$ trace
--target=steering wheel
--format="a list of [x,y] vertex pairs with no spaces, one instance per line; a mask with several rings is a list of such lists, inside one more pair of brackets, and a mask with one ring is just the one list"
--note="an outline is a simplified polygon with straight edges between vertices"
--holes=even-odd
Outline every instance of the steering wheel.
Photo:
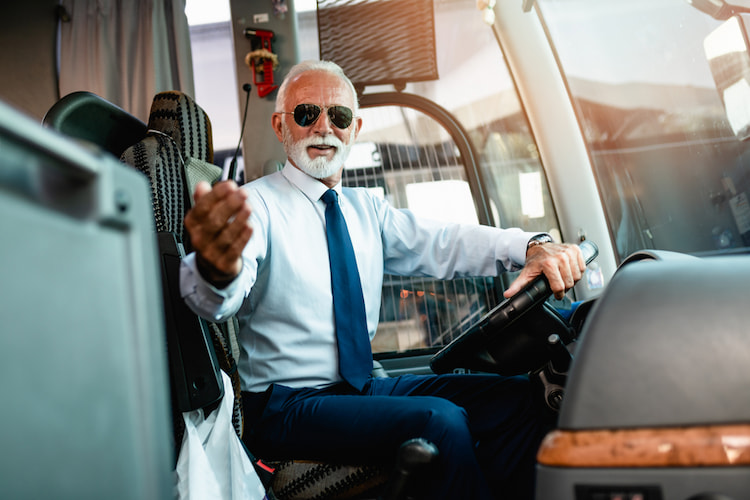
[[[430,361],[431,368],[436,374],[448,373],[458,368],[468,369],[504,375],[517,375],[532,372],[546,363],[554,355],[550,350],[549,336],[556,333],[564,345],[575,339],[576,332],[546,301],[552,294],[546,277],[541,275],[528,284],[514,296],[503,301],[482,317],[476,325],[435,354]],[[598,246],[587,240],[579,244],[587,266],[598,254]]]

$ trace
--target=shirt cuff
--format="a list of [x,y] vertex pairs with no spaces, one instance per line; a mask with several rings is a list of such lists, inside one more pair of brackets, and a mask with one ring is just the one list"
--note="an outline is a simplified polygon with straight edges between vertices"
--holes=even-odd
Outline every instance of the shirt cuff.
[[181,295],[196,313],[207,319],[218,322],[223,320],[226,312],[227,301],[238,293],[244,268],[234,280],[225,287],[220,289],[215,287],[203,278],[197,268],[195,254],[191,253],[182,259],[180,270],[180,285]]

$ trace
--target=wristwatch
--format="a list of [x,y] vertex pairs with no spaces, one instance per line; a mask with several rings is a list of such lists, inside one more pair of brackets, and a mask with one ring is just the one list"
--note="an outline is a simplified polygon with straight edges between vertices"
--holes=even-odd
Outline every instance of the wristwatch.
[[550,235],[546,234],[541,234],[535,236],[530,239],[527,245],[527,251],[534,246],[541,245],[545,243],[553,243],[554,241]]

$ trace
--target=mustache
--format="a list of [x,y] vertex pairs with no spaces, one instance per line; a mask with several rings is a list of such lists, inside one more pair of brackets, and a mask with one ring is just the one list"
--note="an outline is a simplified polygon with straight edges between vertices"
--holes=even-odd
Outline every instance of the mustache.
[[338,148],[343,148],[344,144],[341,140],[334,136],[331,135],[323,137],[310,137],[299,140],[297,144],[305,147],[314,146],[332,146]]

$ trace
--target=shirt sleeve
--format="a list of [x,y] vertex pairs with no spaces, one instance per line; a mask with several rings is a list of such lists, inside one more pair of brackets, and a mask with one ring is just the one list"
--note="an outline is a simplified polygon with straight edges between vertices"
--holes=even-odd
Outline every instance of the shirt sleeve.
[[239,275],[226,287],[221,289],[216,288],[203,278],[198,271],[194,252],[188,255],[181,261],[180,276],[180,288],[183,299],[194,312],[204,318],[216,322],[225,321],[238,312],[245,299],[250,293],[257,276],[259,262],[266,256],[267,248],[268,211],[265,202],[256,192],[251,190],[249,194],[249,201],[253,209],[250,220],[254,232],[242,253],[243,265]]
[[517,228],[502,229],[483,225],[449,224],[427,219],[418,218],[409,210],[392,208],[383,201],[378,209],[381,215],[385,265],[385,272],[398,275],[429,276],[441,279],[451,279],[461,277],[495,276],[503,272],[519,270],[524,265],[528,241],[538,233],[527,232]]

